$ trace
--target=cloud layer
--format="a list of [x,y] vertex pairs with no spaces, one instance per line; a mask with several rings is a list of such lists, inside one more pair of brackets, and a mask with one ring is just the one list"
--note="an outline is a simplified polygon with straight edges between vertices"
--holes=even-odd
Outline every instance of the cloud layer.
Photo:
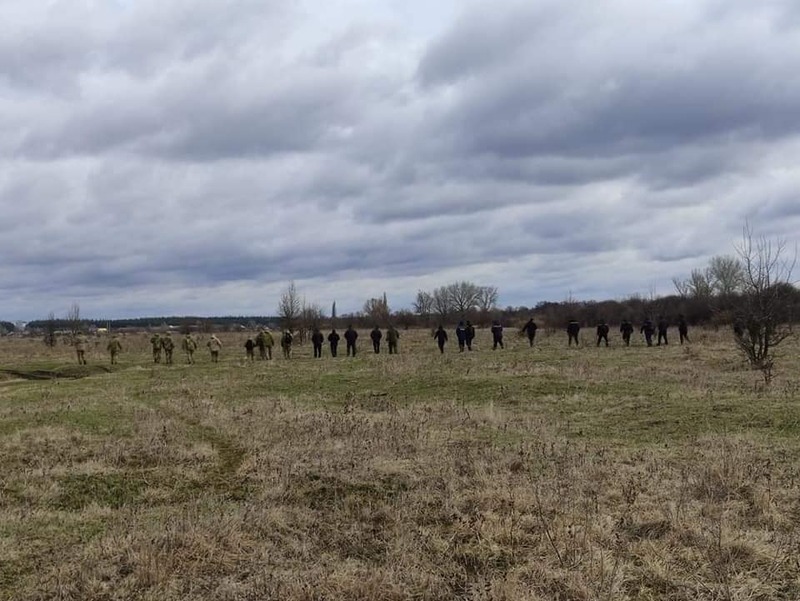
[[107,317],[175,313],[273,313],[281,289],[293,278],[308,299],[356,311],[367,297],[387,292],[394,306],[408,304],[416,290],[463,278],[500,287],[502,304],[532,304],[545,299],[617,297],[635,292],[670,291],[670,278],[705,262],[710,255],[730,252],[747,219],[762,233],[794,239],[800,220],[800,172],[794,163],[800,144],[800,83],[791,57],[800,56],[800,10],[793,1],[695,0],[656,5],[629,0],[447,2],[342,0],[315,2],[181,0],[164,4],[154,0],[93,2],[5,0],[0,11],[0,319],[34,319],[79,301],[84,314]]

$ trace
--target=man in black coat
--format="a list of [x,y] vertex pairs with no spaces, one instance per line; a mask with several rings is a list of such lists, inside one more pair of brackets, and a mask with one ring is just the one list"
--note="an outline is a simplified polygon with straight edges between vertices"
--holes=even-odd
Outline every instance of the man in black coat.
[[352,325],[349,325],[347,329],[344,334],[345,342],[346,340],[346,352],[348,357],[352,355],[354,358],[356,354],[356,341],[358,337],[357,331],[353,329]]
[[538,327],[532,317],[523,327],[520,332],[523,333],[528,337],[530,347],[533,347],[536,334]]
[[571,319],[568,324],[566,329],[568,334],[568,346],[571,346],[574,340],[575,345],[579,347],[579,337],[580,325],[575,319]]
[[340,335],[337,333],[335,327],[328,336],[328,341],[330,345],[331,356],[336,358],[338,350],[338,344],[340,340]]

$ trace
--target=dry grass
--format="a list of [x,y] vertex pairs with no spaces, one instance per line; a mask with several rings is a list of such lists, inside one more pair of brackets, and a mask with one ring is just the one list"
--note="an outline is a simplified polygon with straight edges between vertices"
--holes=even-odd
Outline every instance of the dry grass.
[[[202,352],[199,365],[150,366],[145,337],[129,337],[121,364],[108,371],[62,372],[72,356],[67,348],[46,349],[38,342],[11,340],[0,341],[0,362],[17,372],[0,379],[0,599],[294,600],[491,599],[495,600],[800,599],[800,499],[798,374],[800,347],[787,347],[782,371],[771,392],[758,389],[758,376],[744,369],[724,333],[696,332],[693,347],[567,349],[561,335],[543,339],[534,351],[514,337],[503,352],[491,352],[482,332],[478,353],[440,355],[424,332],[404,333],[400,355],[313,360],[309,348],[300,348],[292,361],[244,363],[241,336],[228,336],[222,363],[213,366]],[[22,380],[25,370],[90,376],[80,379]],[[89,361],[107,361],[97,350]]]

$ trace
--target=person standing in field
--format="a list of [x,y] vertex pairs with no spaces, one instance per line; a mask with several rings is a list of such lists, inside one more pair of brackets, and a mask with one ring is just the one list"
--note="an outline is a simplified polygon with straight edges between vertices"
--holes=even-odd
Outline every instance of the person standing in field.
[[609,346],[608,333],[609,335],[609,327],[604,320],[600,320],[600,322],[597,326],[596,330],[597,338],[597,346],[599,347],[604,340],[606,348]]
[[465,334],[465,341],[468,351],[472,351],[472,344],[474,340],[476,335],[475,331],[475,327],[470,323],[472,322],[468,320],[466,323]]
[[442,325],[440,324],[435,332],[433,336],[436,340],[441,354],[444,354],[444,348],[448,338],[447,334]]
[[223,345],[217,336],[212,334],[212,335],[207,344],[211,355],[211,359],[213,363],[219,363],[219,354]]
[[324,336],[318,327],[314,327],[311,338],[313,348],[313,352],[314,358],[322,358],[322,346],[324,342]]
[[634,330],[633,325],[628,320],[624,319],[620,326],[620,331],[622,335],[623,340],[626,346],[630,346],[631,336]]
[[575,346],[579,346],[579,339],[580,325],[575,319],[571,319],[567,325],[568,341],[568,346],[571,346],[574,340]]
[[161,360],[162,347],[161,338],[158,333],[154,333],[150,339],[150,343],[152,348],[152,352],[153,360],[155,364],[160,364]]
[[658,336],[657,345],[660,346],[663,339],[664,344],[668,345],[667,335],[669,324],[667,320],[661,315],[658,322]]
[[194,364],[193,355],[197,347],[197,343],[190,333],[186,333],[184,337],[181,344],[183,350],[186,356],[187,364]]
[[174,347],[175,346],[171,336],[171,333],[167,332],[166,335],[161,338],[161,345],[164,352],[165,359],[165,363],[169,365],[173,364],[172,358]]
[[390,325],[387,330],[386,336],[388,347],[388,351],[390,355],[398,353],[398,343],[400,335],[396,328],[394,326]]
[[87,364],[85,356],[88,341],[85,335],[80,333],[74,338],[74,345],[76,353],[77,360],[79,365],[85,365]]
[[528,339],[530,348],[534,346],[534,341],[538,327],[531,317],[528,322],[524,325],[520,332],[521,333],[526,335]]
[[370,337],[373,345],[375,355],[380,353],[380,344],[383,336],[382,332],[378,326],[376,325],[370,333]]
[[284,359],[290,359],[291,357],[293,338],[291,331],[285,330],[282,335],[280,343],[282,348],[283,354]]
[[354,328],[350,324],[344,334],[344,336],[346,343],[346,352],[348,357],[353,356],[351,357],[356,357],[356,343],[358,336],[357,332]]
[[255,339],[255,343],[259,351],[259,360],[267,360],[267,351],[265,331],[262,327],[259,331]]
[[499,321],[495,319],[491,328],[491,332],[493,337],[493,350],[497,350],[498,344],[501,349],[504,349],[503,338],[503,328]]
[[340,336],[337,332],[335,327],[328,336],[328,340],[330,347],[331,357],[337,357],[338,348],[338,344],[340,340]]
[[643,323],[640,329],[640,333],[644,334],[647,346],[649,347],[653,346],[652,339],[653,335],[655,332],[655,328],[652,321],[648,318],[646,318]]
[[112,365],[117,364],[117,358],[118,354],[122,351],[122,346],[117,334],[114,334],[108,344],[107,349],[110,355],[110,361]]
[[688,335],[688,325],[685,318],[682,314],[678,314],[678,328],[680,340],[680,344],[683,345],[684,341],[689,344],[690,341]]
[[262,335],[266,353],[266,357],[269,361],[273,359],[273,349],[275,342],[272,334],[270,328],[267,327],[262,330],[263,334]]
[[252,337],[248,337],[244,345],[246,352],[246,359],[252,362],[255,358],[254,350],[256,345]]
[[457,326],[455,331],[459,350],[459,352],[464,352],[466,344],[467,336],[467,329],[463,321],[460,321]]

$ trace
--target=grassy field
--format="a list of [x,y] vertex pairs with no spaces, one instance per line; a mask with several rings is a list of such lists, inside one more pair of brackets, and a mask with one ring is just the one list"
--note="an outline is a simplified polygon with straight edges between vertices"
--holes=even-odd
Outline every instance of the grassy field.
[[40,341],[2,339],[0,350],[0,599],[295,600],[447,600],[800,599],[800,344],[786,343],[772,390],[760,390],[758,375],[744,368],[728,332],[694,332],[691,346],[611,348],[566,348],[566,334],[543,335],[533,350],[517,336],[507,336],[507,349],[493,353],[484,330],[473,353],[458,354],[453,342],[442,357],[426,332],[402,332],[399,356],[368,354],[365,332],[358,359],[312,359],[310,346],[299,347],[291,361],[245,363],[242,335],[226,335],[221,363],[211,365],[207,352],[199,351],[197,364],[152,365],[146,336],[127,336],[120,365],[110,366],[100,341],[86,368],[75,366],[68,346],[47,350]]

